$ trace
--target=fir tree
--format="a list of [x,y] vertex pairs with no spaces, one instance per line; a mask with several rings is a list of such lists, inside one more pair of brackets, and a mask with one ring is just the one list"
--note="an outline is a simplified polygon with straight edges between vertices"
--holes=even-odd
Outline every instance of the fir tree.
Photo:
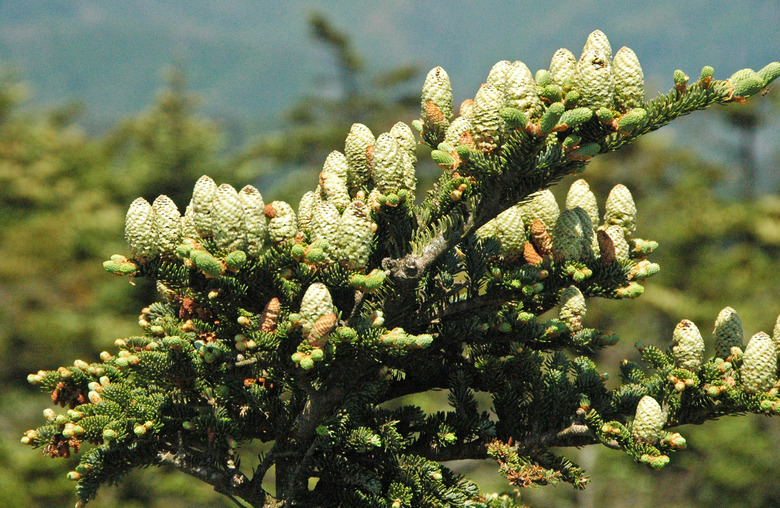
[[[110,274],[155,279],[161,299],[140,311],[138,335],[115,341],[116,353],[103,351],[98,362],[75,361],[73,365],[29,375],[64,411],[44,410],[47,422],[21,439],[52,457],[66,457],[86,446],[69,478],[76,481],[79,504],[91,500],[101,485],[116,482],[132,468],[169,464],[207,483],[242,506],[513,506],[508,496],[490,496],[440,463],[457,459],[492,459],[512,486],[523,487],[565,482],[582,489],[589,482],[582,469],[554,448],[598,444],[617,449],[652,468],[663,468],[686,442],[674,427],[747,412],[779,413],[777,358],[780,329],[746,338],[731,308],[717,317],[715,357],[705,357],[705,338],[692,321],[681,320],[666,350],[640,344],[638,358],[620,365],[621,385],[610,390],[592,356],[619,339],[607,331],[587,327],[588,298],[632,299],[644,293],[643,281],[661,269],[648,258],[659,244],[637,236],[636,208],[630,190],[620,184],[599,200],[584,180],[576,181],[560,205],[548,190],[564,176],[583,172],[591,158],[617,149],[681,116],[719,103],[742,102],[764,90],[780,73],[780,62],[717,80],[708,66],[694,82],[676,70],[672,91],[647,102],[640,63],[628,47],[613,53],[603,32],[590,35],[579,59],[564,49],[555,54],[549,68],[533,74],[523,62],[497,62],[473,100],[464,101],[455,117],[449,77],[441,67],[431,70],[423,85],[420,120],[379,133],[354,123],[340,151],[325,159],[317,188],[306,193],[296,208],[283,201],[269,201],[252,185],[239,189],[200,177],[184,214],[168,196],[133,201],[126,216],[125,235],[130,250],[103,263]],[[421,203],[415,205],[417,145],[421,139],[443,172]],[[391,406],[393,399],[436,389],[448,389],[451,411],[427,413],[415,405]],[[241,466],[241,456],[253,441],[269,445],[254,471]],[[262,483],[273,466],[276,484],[273,496]],[[490,410],[479,407],[477,391],[491,396]]]

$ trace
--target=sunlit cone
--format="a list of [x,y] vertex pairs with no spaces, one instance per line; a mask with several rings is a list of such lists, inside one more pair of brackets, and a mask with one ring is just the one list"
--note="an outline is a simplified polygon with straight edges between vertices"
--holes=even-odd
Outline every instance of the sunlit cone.
[[434,103],[448,122],[452,117],[452,102],[453,96],[449,76],[443,68],[439,67],[434,67],[427,75],[423,86],[421,98],[421,115],[425,120],[426,116],[426,105],[429,101]]
[[181,238],[181,215],[175,203],[167,196],[161,195],[156,198],[152,204],[153,218],[154,223],[153,228],[159,250],[163,253],[169,254],[173,253],[180,242]]
[[748,393],[759,393],[769,391],[777,382],[777,354],[774,341],[769,335],[763,332],[759,332],[750,339],[744,352],[743,361],[740,371],[743,386]]
[[630,48],[623,46],[615,55],[612,66],[612,71],[614,75],[614,98],[616,108],[621,111],[626,111],[635,108],[642,107],[645,101],[644,84],[644,77],[642,69],[636,54]]
[[548,232],[552,231],[557,222],[560,210],[553,194],[548,188],[544,190],[534,193],[529,196],[530,200],[526,201],[522,206],[523,215],[528,221],[532,221],[537,219],[543,222]]
[[296,217],[295,213],[288,203],[281,201],[274,201],[265,207],[265,216],[269,219],[268,226],[269,239],[274,243],[279,243],[294,238],[298,231]]
[[779,315],[776,321],[773,332],[773,338],[779,358],[780,356],[780,315]]
[[503,93],[506,91],[507,79],[512,64],[507,59],[496,63],[491,69],[485,82],[492,85],[498,90]]
[[569,209],[579,207],[586,211],[593,225],[598,224],[599,217],[597,200],[586,181],[582,179],[578,179],[571,185],[566,198],[566,208]]
[[477,93],[474,100],[474,107],[472,121],[472,136],[478,149],[484,151],[491,151],[498,147],[503,127],[503,120],[499,113],[504,104],[504,96],[502,92],[491,84],[483,84]]
[[533,244],[537,253],[542,256],[545,256],[552,253],[552,247],[553,243],[551,234],[548,231],[543,221],[538,219],[534,219],[529,229],[529,233],[531,241]]
[[599,50],[604,53],[607,60],[612,61],[612,49],[607,37],[601,30],[596,30],[590,33],[583,48],[583,53],[584,53],[590,50]]
[[275,332],[281,306],[280,300],[276,297],[273,297],[265,306],[260,318],[260,330],[266,332]]
[[525,231],[522,210],[519,205],[515,205],[501,213],[493,219],[495,222],[495,230],[492,236],[501,243],[501,254],[504,258],[511,259],[515,259],[522,256],[525,244],[528,240],[526,236]]
[[322,348],[327,342],[328,337],[335,328],[338,321],[336,314],[331,313],[322,316],[313,325],[307,339],[309,345],[316,348]]
[[470,133],[472,129],[472,123],[469,117],[460,116],[455,118],[448,128],[445,134],[445,138],[444,142],[453,147],[456,147],[462,143],[462,138],[465,133]]
[[562,48],[555,52],[551,60],[549,72],[552,83],[563,86],[566,81],[574,83],[576,71],[577,61],[576,57],[568,49]]
[[575,261],[584,260],[587,256],[587,248],[589,243],[586,239],[585,232],[580,216],[575,210],[565,210],[559,215],[558,220],[552,232],[552,237],[553,243],[552,250],[556,259],[561,260],[570,260]]
[[366,151],[369,146],[373,146],[375,142],[375,138],[370,129],[362,124],[354,123],[345,141],[345,147],[344,151],[348,164],[348,176],[347,181],[351,188],[358,187],[363,185],[368,181],[370,174],[370,168],[367,162],[367,158]]
[[536,89],[536,83],[531,72],[523,62],[515,60],[512,64],[507,75],[505,93],[505,105],[519,109],[530,119],[535,119],[539,117],[544,109],[543,104],[539,98]]
[[346,157],[341,151],[333,150],[327,157],[323,165],[323,172],[328,172],[336,174],[344,180],[348,180],[349,164]]
[[194,187],[192,197],[189,206],[192,211],[194,226],[199,235],[205,238],[212,236],[211,220],[212,202],[217,189],[217,184],[209,177],[205,175],[198,179]]
[[632,435],[634,439],[652,444],[656,443],[660,437],[663,428],[666,422],[666,418],[660,405],[653,397],[646,395],[640,399],[637,407],[632,427]]
[[333,204],[342,212],[351,201],[346,180],[335,173],[323,170],[319,176],[319,185],[321,198],[325,199]]
[[575,83],[576,88],[580,94],[579,105],[594,109],[602,107],[611,108],[613,103],[614,81],[610,62],[602,51],[594,49],[584,52],[577,64],[577,69]]
[[404,169],[402,165],[401,153],[402,149],[399,146],[393,135],[389,133],[383,133],[376,140],[373,153],[372,175],[372,179],[378,190],[383,194],[396,193],[403,187],[404,181]]
[[691,321],[684,319],[678,323],[673,332],[673,340],[675,344],[672,349],[672,354],[678,367],[684,368],[694,372],[698,372],[702,364],[705,349],[705,345],[702,337],[696,325]]
[[341,219],[341,214],[335,206],[330,201],[321,201],[315,206],[311,226],[311,238],[314,240],[319,238],[324,240],[332,247],[334,248],[339,239],[339,234]]
[[731,355],[731,347],[738,347],[743,350],[743,343],[744,337],[742,323],[736,311],[730,307],[726,307],[720,311],[717,317],[714,328],[713,333],[716,349],[716,356],[725,359]]
[[217,188],[212,203],[212,228],[214,240],[218,249],[230,251],[244,248],[245,238],[242,228],[243,224],[243,207],[237,191],[230,184],[222,184]]
[[583,326],[583,320],[586,313],[586,302],[584,297],[580,290],[575,286],[569,286],[561,292],[559,304],[559,320],[566,322],[572,332],[580,331]]
[[154,226],[154,213],[151,205],[144,199],[139,197],[132,202],[126,215],[125,226],[125,239],[134,257],[142,259],[155,257],[159,252],[159,247],[157,244]]
[[340,261],[349,269],[358,269],[366,266],[369,258],[374,233],[368,207],[362,201],[353,201],[345,211],[342,217],[338,234],[338,253]]
[[246,236],[246,248],[247,254],[251,257],[258,257],[263,248],[267,231],[266,218],[264,212],[265,205],[261,194],[254,186],[247,185],[238,192],[239,199],[243,207],[243,229]]
[[[629,257],[630,248],[625,236],[624,231],[619,225],[612,225],[603,230],[610,240],[614,250],[615,259],[628,259]],[[600,246],[600,251],[603,252],[603,251]]]
[[621,184],[617,184],[610,192],[606,201],[605,207],[604,226],[617,225],[621,227],[626,235],[629,236],[636,230],[636,207],[632,196],[629,190]]
[[316,322],[323,316],[335,312],[331,295],[327,287],[321,283],[317,282],[310,285],[302,298],[300,311],[301,317],[301,323],[304,334],[308,334]]
[[298,226],[301,231],[308,232],[310,231],[314,210],[316,206],[320,201],[320,192],[308,191],[302,197],[299,204],[298,213]]

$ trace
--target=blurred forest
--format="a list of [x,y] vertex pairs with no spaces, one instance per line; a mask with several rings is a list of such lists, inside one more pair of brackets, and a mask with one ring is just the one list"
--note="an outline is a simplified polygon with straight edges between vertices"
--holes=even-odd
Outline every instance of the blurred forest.
[[[199,114],[199,100],[188,93],[185,72],[169,70],[156,100],[143,112],[126,119],[102,134],[87,134],[80,122],[80,108],[72,103],[38,112],[23,109],[27,89],[12,71],[0,75],[0,324],[0,429],[0,506],[66,506],[74,498],[66,461],[50,461],[18,443],[23,430],[39,424],[42,395],[26,384],[27,373],[69,364],[77,357],[92,361],[118,337],[136,333],[136,313],[154,299],[154,288],[139,279],[130,287],[126,279],[107,275],[100,264],[113,253],[127,253],[122,237],[125,210],[134,197],[167,194],[182,208],[195,181],[203,174],[239,187],[252,182],[266,196],[297,204],[301,188],[312,188],[328,152],[340,148],[352,122],[362,122],[378,133],[400,120],[408,123],[419,116],[418,90],[426,70],[416,65],[399,66],[379,74],[368,68],[349,38],[318,14],[310,18],[311,35],[327,49],[336,72],[323,77],[331,94],[300,98],[273,127],[245,140],[232,139],[218,123]],[[729,304],[740,313],[747,337],[760,330],[771,331],[780,309],[780,207],[777,123],[780,112],[780,95],[776,88],[766,97],[697,115],[694,121],[649,136],[615,154],[597,158],[584,175],[602,203],[613,184],[622,183],[632,190],[639,212],[639,236],[659,241],[661,247],[652,259],[663,267],[638,300],[589,304],[589,326],[613,330],[623,341],[597,358],[601,367],[615,377],[622,358],[637,358],[634,341],[669,347],[674,326],[682,318],[692,319],[707,338],[719,310]],[[522,499],[535,506],[591,507],[600,506],[770,506],[780,498],[780,485],[775,480],[780,463],[780,420],[747,416],[678,429],[690,443],[663,471],[653,471],[610,449],[590,447],[579,452],[580,463],[592,474],[592,485],[582,493],[565,486],[522,492]],[[154,469],[133,472],[121,486],[103,490],[91,507],[167,507],[228,506],[228,500],[180,473]],[[466,462],[452,466],[477,480],[485,490],[506,490],[491,464]],[[420,189],[427,189],[438,171],[420,147]],[[771,155],[769,174],[755,175],[755,159],[768,145]],[[573,178],[553,189],[562,201]],[[436,393],[424,404],[435,405],[445,398]],[[690,130],[685,143],[677,134]]]

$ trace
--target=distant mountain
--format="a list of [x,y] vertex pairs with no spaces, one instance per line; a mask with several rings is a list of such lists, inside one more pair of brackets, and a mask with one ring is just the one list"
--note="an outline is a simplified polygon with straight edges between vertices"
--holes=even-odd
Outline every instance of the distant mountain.
[[588,33],[598,27],[607,33],[615,49],[625,44],[636,51],[644,67],[650,92],[669,89],[672,71],[679,66],[694,78],[705,63],[714,66],[718,77],[727,77],[741,66],[759,67],[780,57],[780,39],[777,34],[780,4],[777,0],[732,2],[720,1],[657,1],[638,8],[639,3],[591,0],[548,2],[389,0],[380,3],[351,0],[316,4],[298,0],[283,2],[232,0],[201,2],[130,0],[116,2],[15,0],[0,2],[0,63],[18,68],[33,90],[32,106],[46,106],[77,98],[87,105],[86,121],[105,124],[147,106],[162,83],[162,70],[173,63],[186,69],[191,89],[203,95],[205,114],[247,122],[267,120],[304,93],[317,93],[321,77],[333,74],[332,58],[309,36],[306,15],[315,6],[351,37],[371,68],[378,70],[405,63],[444,66],[452,78],[456,95],[460,100],[474,93],[494,61],[520,58],[532,69],[547,67],[554,51],[563,45],[578,54]]

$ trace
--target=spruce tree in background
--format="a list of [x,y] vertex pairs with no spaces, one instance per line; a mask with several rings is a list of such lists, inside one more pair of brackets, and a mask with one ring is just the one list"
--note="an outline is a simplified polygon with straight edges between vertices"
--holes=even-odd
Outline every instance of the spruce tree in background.
[[[440,463],[457,459],[493,459],[511,485],[522,487],[564,482],[583,489],[588,480],[580,468],[553,448],[602,443],[658,470],[670,462],[669,455],[687,444],[674,427],[747,412],[780,413],[777,372],[779,329],[744,340],[739,316],[728,307],[716,317],[713,357],[705,357],[705,340],[694,322],[681,320],[666,351],[650,345],[640,346],[641,358],[620,364],[621,385],[611,390],[590,355],[618,341],[614,334],[586,326],[586,298],[634,299],[643,293],[642,281],[658,272],[659,266],[647,259],[658,243],[636,237],[636,208],[629,189],[619,184],[608,193],[603,212],[585,180],[576,180],[560,206],[547,189],[565,175],[582,172],[591,158],[617,149],[680,116],[718,103],[741,102],[765,89],[780,73],[780,62],[717,80],[708,66],[693,83],[681,70],[674,73],[675,87],[665,96],[645,101],[641,68],[635,54],[625,46],[614,54],[603,32],[590,35],[578,61],[567,49],[555,52],[549,69],[532,74],[522,62],[497,62],[479,91],[454,116],[449,76],[438,66],[425,79],[416,136],[403,122],[376,136],[365,124],[352,125],[342,151],[326,157],[317,188],[304,194],[296,210],[285,201],[266,202],[255,187],[234,188],[205,176],[198,180],[184,215],[168,196],[132,201],[124,227],[130,255],[115,255],[103,265],[112,274],[156,280],[161,300],[141,310],[139,335],[116,340],[117,353],[104,351],[94,364],[77,359],[71,366],[28,376],[67,411],[45,410],[46,423],[21,439],[52,457],[67,457],[81,448],[79,465],[71,472],[81,504],[93,498],[101,484],[113,483],[133,468],[169,464],[203,481],[241,505],[402,506],[513,506],[508,496],[490,496]],[[417,139],[428,145],[443,174],[420,204],[414,204]],[[428,413],[413,405],[389,406],[393,398],[447,388],[452,411]],[[241,466],[241,452],[254,441],[268,444],[256,468]],[[489,410],[478,405],[475,392],[486,392],[492,398]],[[263,483],[273,466],[276,490],[272,495]]]

